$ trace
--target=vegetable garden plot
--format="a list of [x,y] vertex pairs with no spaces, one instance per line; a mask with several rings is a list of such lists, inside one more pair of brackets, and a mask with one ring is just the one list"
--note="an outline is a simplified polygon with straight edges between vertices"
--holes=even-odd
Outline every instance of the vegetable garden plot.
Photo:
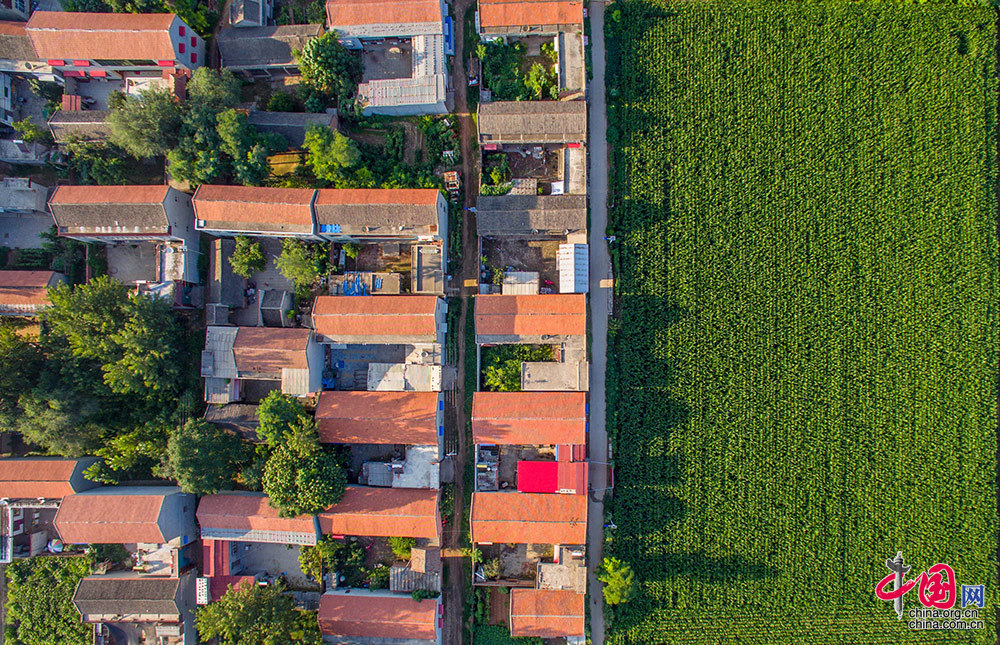
[[[611,147],[617,308],[609,352],[609,428],[614,436],[616,485],[609,553],[631,563],[642,583],[640,596],[609,614],[611,643],[993,643],[996,637],[997,308],[996,133],[996,12],[983,8],[898,5],[650,2],[623,0],[607,10],[609,136]],[[917,574],[938,562],[949,563],[961,584],[986,584],[984,630],[911,631],[873,591],[898,549]],[[906,609],[919,607],[915,591],[906,597]]]

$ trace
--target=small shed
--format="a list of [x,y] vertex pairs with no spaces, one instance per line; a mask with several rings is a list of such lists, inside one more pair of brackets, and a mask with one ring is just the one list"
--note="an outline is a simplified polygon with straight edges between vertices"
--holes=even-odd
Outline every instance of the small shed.
[[504,274],[502,289],[502,295],[535,295],[539,293],[539,284],[540,280],[538,272],[514,271],[509,271]]
[[559,276],[559,293],[587,293],[589,289],[589,253],[587,244],[564,243],[559,245],[557,256],[557,268]]

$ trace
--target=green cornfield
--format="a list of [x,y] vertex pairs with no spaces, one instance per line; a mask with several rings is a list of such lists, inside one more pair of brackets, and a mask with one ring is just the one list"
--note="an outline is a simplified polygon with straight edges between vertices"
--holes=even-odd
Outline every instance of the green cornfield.
[[[995,643],[997,628],[997,424],[998,328],[996,11],[990,8],[932,5],[748,2],[730,3],[621,0],[606,7],[609,144],[612,152],[610,228],[616,279],[608,373],[609,425],[614,450],[615,484],[606,552],[631,564],[641,584],[636,599],[607,611],[608,642],[665,644]],[[940,561],[953,566],[959,585],[986,584],[981,630],[913,631],[873,591],[897,550],[913,568],[908,580]],[[916,589],[905,597],[906,611],[919,607]]]

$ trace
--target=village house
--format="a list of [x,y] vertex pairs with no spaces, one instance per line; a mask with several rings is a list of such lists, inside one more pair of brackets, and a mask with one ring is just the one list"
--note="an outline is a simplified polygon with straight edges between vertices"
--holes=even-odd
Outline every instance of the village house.
[[53,523],[56,513],[63,498],[96,487],[96,483],[85,478],[84,471],[99,459],[93,457],[78,459],[44,458],[12,458],[0,460],[0,563],[11,562],[13,558],[30,557],[46,552],[52,540],[59,537]]
[[[110,110],[85,110],[79,109],[73,110],[61,109],[54,112],[49,118],[48,127],[56,143],[63,144],[74,140],[87,141],[106,141],[110,136],[111,131],[107,119],[111,112]],[[64,95],[64,99],[72,97]]]
[[43,309],[51,304],[48,295],[48,289],[66,282],[65,276],[59,273],[50,271],[0,270],[0,316],[35,316]]
[[87,576],[80,581],[71,600],[85,623],[94,626],[94,643],[107,642],[109,628],[114,627],[121,633],[142,634],[146,642],[154,642],[158,645],[192,645],[198,641],[194,625],[195,589],[196,576],[192,573],[170,578],[153,578],[129,573],[116,572],[105,574]]
[[321,443],[351,444],[351,465],[348,478],[369,486],[404,488],[439,488],[439,464],[443,450],[443,395],[439,392],[400,392],[324,391],[319,396],[315,416]]
[[585,144],[587,133],[587,104],[583,101],[499,101],[479,104],[478,109],[478,137],[481,145],[498,144],[502,145],[543,144],[551,143],[566,144]]
[[298,74],[298,65],[293,52],[302,49],[308,41],[320,35],[323,31],[323,26],[318,24],[306,24],[304,25],[288,25],[245,27],[224,27],[219,30],[217,39],[222,67],[249,78],[280,78]]
[[570,645],[582,645],[585,640],[585,595],[572,590],[548,589],[512,589],[510,593],[510,618],[509,627],[512,638],[530,637],[546,639],[555,638],[565,638]]
[[239,235],[260,236],[293,237],[308,240],[318,240],[312,207],[316,191],[312,189],[231,186],[202,184],[195,193],[193,199],[197,230],[219,236],[235,236]]
[[52,67],[58,80],[67,79],[121,81],[128,77],[162,77],[163,71],[194,70],[206,62],[204,40],[175,14],[91,13],[84,12],[36,11],[27,22],[26,29],[38,58]]
[[408,596],[383,592],[366,593],[361,595],[333,591],[322,595],[317,618],[325,643],[350,643],[358,645],[440,645],[443,610],[441,599],[426,599],[419,602]]
[[586,324],[586,297],[582,294],[538,294],[534,295],[482,295],[478,297],[475,315],[476,344],[541,344],[556,345],[562,350],[574,350],[580,355],[574,358],[582,361],[585,348]]
[[208,403],[221,405],[241,401],[257,403],[275,389],[292,396],[306,396],[320,391],[324,349],[317,343],[312,330],[297,328],[235,327],[209,326],[206,331],[206,343],[201,359],[201,374],[205,381],[205,399]]
[[418,0],[407,2],[396,0],[326,0],[327,28],[336,32],[346,47],[363,50],[363,81],[358,88],[358,100],[365,115],[378,114],[400,116],[422,114],[442,114],[448,112],[451,94],[446,54],[454,53],[452,27],[443,3],[439,0]]
[[266,25],[273,19],[273,0],[233,0],[229,7],[229,23],[232,27],[241,28],[254,28]]
[[[313,309],[313,321],[316,332],[321,341],[330,344],[363,345],[400,345],[415,348],[408,354],[406,362],[417,362],[440,364],[440,347],[444,342],[447,305],[441,297],[412,295],[359,297],[343,296],[320,296],[316,298]],[[419,352],[423,356],[414,356],[414,351]]]
[[129,186],[59,186],[48,202],[59,235],[83,242],[107,244],[108,272],[111,277],[125,284],[137,286],[142,291],[165,298],[177,307],[191,305],[191,286],[198,284],[197,259],[201,241],[195,229],[190,196],[166,185]]

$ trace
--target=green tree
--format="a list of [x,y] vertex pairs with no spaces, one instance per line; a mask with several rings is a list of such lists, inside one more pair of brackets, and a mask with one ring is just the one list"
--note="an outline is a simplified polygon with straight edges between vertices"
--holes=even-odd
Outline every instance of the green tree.
[[524,81],[526,86],[536,99],[542,99],[551,92],[551,88],[555,87],[557,82],[557,78],[554,70],[547,69],[539,63],[535,62],[531,67]]
[[12,123],[13,127],[20,136],[21,139],[28,143],[36,143],[51,144],[53,140],[50,131],[35,124],[29,116],[24,119]]
[[259,425],[258,434],[269,446],[274,447],[283,442],[285,437],[292,427],[301,418],[309,418],[302,404],[298,399],[275,390],[270,392],[260,403],[258,409]]
[[233,177],[240,183],[253,186],[261,184],[270,174],[270,168],[267,159],[268,147],[255,128],[248,123],[246,115],[233,109],[229,109],[220,113],[217,118],[217,131],[222,142],[223,150],[232,160]]
[[113,145],[93,142],[79,141],[71,141],[66,144],[65,148],[68,155],[68,166],[75,174],[77,183],[85,185],[124,185],[128,183],[127,171],[129,164],[129,154]]
[[167,155],[169,172],[175,179],[197,185],[213,182],[229,170],[228,160],[222,150],[222,141],[217,130],[217,110],[215,106],[199,104],[189,99],[177,145]]
[[319,582],[324,568],[328,568],[333,564],[345,544],[340,540],[327,535],[314,546],[305,546],[301,548],[299,556],[300,568],[303,574]]
[[189,103],[210,108],[216,112],[235,107],[240,103],[242,83],[229,69],[217,70],[207,67],[200,67],[195,71],[187,85],[187,99]]
[[361,160],[361,155],[355,143],[350,139],[339,132],[335,132],[328,127],[313,125],[308,128],[305,135],[303,147],[308,151],[307,163],[317,178],[336,183],[343,180],[345,171],[355,166]]
[[325,452],[319,443],[314,420],[301,416],[292,427],[284,442],[275,449],[266,463],[263,479],[263,488],[272,506],[278,509],[281,516],[286,517],[318,513],[342,499],[346,485],[346,476],[335,455]]
[[326,270],[327,259],[324,245],[306,243],[287,237],[283,242],[281,255],[275,260],[275,265],[281,274],[295,284],[297,289],[306,289],[311,287]]
[[361,71],[360,58],[355,54],[350,52],[340,43],[338,34],[334,31],[327,31],[320,36],[309,40],[303,48],[294,52],[304,82],[316,90],[337,99],[349,96],[354,90]]
[[229,260],[234,273],[244,278],[249,278],[255,273],[265,269],[266,261],[261,244],[257,241],[245,236],[236,236],[234,250]]
[[632,568],[617,558],[611,557],[605,557],[597,571],[598,580],[605,584],[603,591],[606,604],[611,605],[616,605],[624,603],[631,599],[637,593],[637,585]]
[[153,157],[166,154],[176,144],[182,120],[182,113],[179,105],[165,89],[146,89],[138,96],[126,96],[120,108],[112,111],[107,118],[111,133],[109,140],[137,158]]
[[196,624],[199,637],[204,642],[216,637],[221,645],[283,645],[289,643],[304,643],[310,645],[319,645],[319,631],[304,628],[305,619],[316,621],[314,613],[296,611],[292,597],[282,593],[283,589],[280,584],[266,586],[252,585],[229,589],[220,600],[197,609]]
[[27,442],[40,446],[50,453],[70,457],[77,457],[91,454],[103,445],[102,437],[107,428],[96,421],[102,414],[101,400],[71,391],[61,392],[23,395],[19,400],[21,414],[15,417],[15,428]]
[[546,345],[535,346],[527,345],[499,345],[484,349],[482,358],[483,378],[483,388],[488,391],[503,392],[513,392],[521,390],[521,366],[523,362],[541,362],[554,360],[552,346]]
[[92,641],[92,627],[82,622],[72,601],[72,597],[80,580],[90,573],[91,561],[89,557],[66,558],[38,557],[19,559],[7,565],[6,641],[12,645],[89,645]]
[[201,495],[211,494],[231,485],[236,467],[244,458],[245,450],[240,439],[217,426],[200,419],[190,419],[171,433],[167,446],[167,471],[184,491]]
[[97,457],[103,457],[101,461],[91,465],[86,471],[86,479],[107,484],[115,484],[131,475],[137,475],[147,472],[158,472],[167,444],[167,431],[165,426],[151,422],[129,431],[108,438],[94,453]]
[[389,545],[396,557],[403,560],[409,560],[411,556],[411,549],[416,546],[416,542],[415,538],[409,537],[390,536],[388,540]]
[[0,372],[0,429],[10,430],[21,412],[19,401],[20,397],[28,393],[37,385],[45,364],[45,356],[38,344],[30,342],[13,328],[3,324],[0,328],[0,364],[3,368]]
[[272,94],[267,103],[266,108],[269,111],[284,112],[292,112],[296,111],[296,101],[291,93],[279,91]]

